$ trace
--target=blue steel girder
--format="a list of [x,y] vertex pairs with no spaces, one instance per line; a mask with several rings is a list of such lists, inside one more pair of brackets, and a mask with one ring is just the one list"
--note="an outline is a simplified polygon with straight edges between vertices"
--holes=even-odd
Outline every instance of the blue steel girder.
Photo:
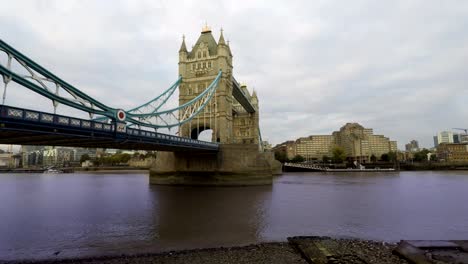
[[[8,62],[6,66],[0,65],[0,73],[3,77],[5,85],[11,80],[35,92],[52,100],[55,107],[55,101],[89,113],[104,115],[114,119],[117,111],[117,110],[106,105],[100,102],[64,81],[12,47],[0,39],[0,51],[3,51],[8,57]],[[12,71],[11,65],[15,60],[25,71],[29,72],[30,76],[22,76],[19,74]],[[63,89],[68,94],[72,96],[72,99],[58,95],[59,88]],[[48,87],[45,83],[54,84],[56,87]],[[52,93],[49,89],[56,88],[56,93]],[[26,79],[30,79],[36,81],[36,83],[32,82]]]
[[[55,109],[59,103],[90,113],[104,116],[104,118],[98,118],[97,120],[107,121],[112,120],[118,120],[118,113],[122,111],[126,114],[123,121],[130,125],[135,125],[157,129],[160,128],[170,128],[179,126],[191,120],[204,109],[215,93],[217,89],[222,72],[220,71],[215,79],[205,91],[198,96],[187,103],[173,109],[162,111],[158,111],[167,101],[181,82],[181,77],[167,90],[162,94],[154,99],[138,107],[125,111],[107,106],[69,84],[53,74],[18,51],[0,39],[0,51],[3,51],[9,57],[6,65],[0,64],[0,73],[3,77],[5,86],[4,95],[9,82],[13,81],[53,101]],[[25,70],[30,74],[25,76],[18,72],[14,72],[11,64],[15,61]],[[58,93],[60,89],[64,90],[67,95],[71,95],[72,98],[68,98]],[[45,84],[55,85],[55,93],[50,90],[54,89]]]
[[155,150],[174,151],[219,151],[219,144],[214,142],[208,142],[137,129],[128,128],[122,131],[117,130],[115,124],[110,124],[60,115],[53,114],[32,110],[8,106],[4,105],[0,105],[0,144],[39,145],[65,146],[76,147],[95,147],[129,149]]
[[232,93],[234,97],[242,106],[248,113],[254,113],[257,111],[256,110],[249,100],[247,96],[242,90],[240,85],[233,76],[232,79],[233,89]]
[[[126,111],[127,113],[136,114],[138,113],[143,114],[147,114],[156,113],[167,101],[172,95],[180,84],[182,80],[182,79],[181,75],[174,84],[161,94],[159,95],[155,98],[139,106]],[[98,117],[100,118],[95,118],[94,120],[103,122],[108,121],[108,117]]]
[[170,128],[174,127],[179,126],[190,121],[202,111],[209,103],[213,97],[217,90],[219,81],[220,81],[222,74],[221,69],[218,74],[211,84],[201,93],[196,97],[189,101],[175,108],[167,110],[151,113],[135,114],[131,113],[127,114],[132,118],[137,118],[144,121],[149,123],[158,128]]

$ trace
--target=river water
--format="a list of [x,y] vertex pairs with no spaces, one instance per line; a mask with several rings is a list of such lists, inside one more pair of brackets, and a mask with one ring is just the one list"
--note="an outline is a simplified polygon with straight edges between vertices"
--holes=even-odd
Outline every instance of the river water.
[[180,249],[242,245],[263,241],[284,241],[288,236],[309,235],[348,237],[392,241],[403,239],[468,239],[468,172],[457,171],[453,172],[412,172],[360,173],[289,173],[276,177],[272,186],[243,187],[178,187],[149,185],[147,173],[118,174],[114,173],[88,174],[0,174],[0,260],[86,256],[91,255],[152,252]]

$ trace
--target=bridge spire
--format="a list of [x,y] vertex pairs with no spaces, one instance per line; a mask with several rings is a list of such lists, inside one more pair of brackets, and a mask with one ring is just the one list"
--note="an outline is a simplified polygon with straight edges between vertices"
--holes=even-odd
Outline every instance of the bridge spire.
[[201,34],[202,33],[211,33],[211,29],[208,25],[206,21],[204,26],[203,26]]
[[226,45],[226,43],[223,36],[223,30],[221,27],[220,33],[221,31],[219,40],[218,42],[218,45]]
[[188,53],[186,52],[188,52],[186,47],[185,40],[185,35],[183,35],[182,39],[183,37],[183,40],[181,46],[179,50],[179,53],[184,52]]

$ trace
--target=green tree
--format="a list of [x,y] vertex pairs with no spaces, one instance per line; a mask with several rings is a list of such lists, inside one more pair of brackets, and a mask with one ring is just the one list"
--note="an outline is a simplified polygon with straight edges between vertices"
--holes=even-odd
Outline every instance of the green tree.
[[86,160],[90,160],[90,156],[87,154],[83,154],[80,158],[80,163],[82,163],[86,161]]
[[428,151],[430,150],[424,149],[418,152],[414,153],[414,161],[418,162],[422,162],[427,161],[427,154],[430,152]]
[[393,161],[392,162],[396,161],[397,156],[395,155],[397,155],[396,152],[392,151],[391,151],[389,152],[388,153],[389,161]]
[[275,159],[281,162],[282,163],[288,162],[289,161],[285,152],[279,151],[278,151],[274,153],[275,155]]
[[322,158],[322,161],[325,163],[329,162],[331,160],[330,157],[329,157],[326,155],[325,154]]
[[390,161],[390,157],[389,157],[388,153],[385,153],[381,155],[381,161],[387,162]]
[[304,157],[300,155],[296,155],[291,161],[291,162],[300,163],[298,162],[302,162],[306,159]]
[[338,163],[342,163],[345,159],[346,161],[346,155],[345,150],[341,147],[335,146],[332,151],[333,157],[333,162]]
[[377,162],[377,158],[373,153],[370,158],[371,162],[373,163]]

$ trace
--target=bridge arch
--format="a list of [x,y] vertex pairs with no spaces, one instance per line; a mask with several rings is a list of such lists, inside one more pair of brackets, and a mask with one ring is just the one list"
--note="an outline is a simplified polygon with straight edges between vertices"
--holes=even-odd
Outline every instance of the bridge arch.
[[208,126],[205,126],[201,125],[197,127],[192,127],[190,134],[191,139],[197,139],[205,141],[218,142],[220,141],[219,134],[216,138],[215,134],[215,130]]

